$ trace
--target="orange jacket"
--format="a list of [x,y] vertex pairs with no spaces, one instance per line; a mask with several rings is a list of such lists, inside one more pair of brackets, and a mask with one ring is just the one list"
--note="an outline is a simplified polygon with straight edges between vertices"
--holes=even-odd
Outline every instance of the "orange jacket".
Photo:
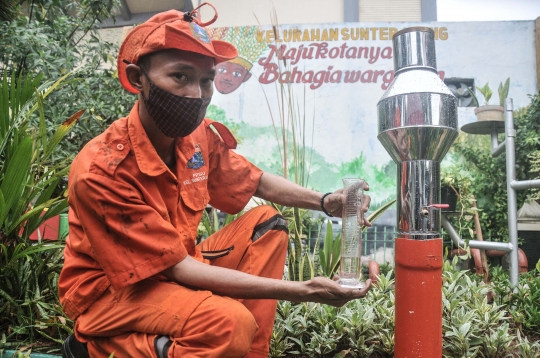
[[230,150],[232,136],[224,126],[216,124],[219,135],[211,128],[213,121],[206,119],[190,136],[176,139],[176,173],[171,172],[158,155],[146,134],[139,117],[137,102],[129,115],[116,121],[103,133],[88,143],[74,160],[69,177],[69,218],[70,232],[64,253],[65,263],[59,279],[60,300],[67,315],[74,320],[112,285],[113,291],[156,275],[190,255],[202,261],[201,254],[194,244],[203,209],[209,204],[225,212],[234,213],[242,210],[257,189],[262,171],[250,163],[243,157]]

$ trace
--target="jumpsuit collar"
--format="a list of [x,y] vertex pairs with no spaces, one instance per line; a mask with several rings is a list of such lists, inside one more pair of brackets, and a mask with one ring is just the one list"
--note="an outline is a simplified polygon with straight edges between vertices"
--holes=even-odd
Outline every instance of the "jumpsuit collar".
[[[137,101],[128,116],[128,133],[138,166],[141,172],[150,176],[158,176],[168,171],[168,168],[159,156],[151,142],[141,122],[139,114],[139,101]],[[195,144],[193,138],[193,134],[188,136],[176,138],[175,142],[177,166],[181,161],[180,157],[185,156],[188,160],[195,154]],[[201,126],[196,130],[200,130]],[[181,153],[184,155],[179,155]]]

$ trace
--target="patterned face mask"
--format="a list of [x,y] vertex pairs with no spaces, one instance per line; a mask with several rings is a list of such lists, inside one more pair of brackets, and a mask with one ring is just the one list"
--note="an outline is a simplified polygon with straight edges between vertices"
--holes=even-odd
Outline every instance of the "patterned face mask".
[[178,96],[159,87],[152,82],[148,76],[145,70],[141,68],[144,74],[150,83],[150,89],[148,99],[141,92],[147,111],[163,134],[170,138],[185,137],[191,134],[200,125],[204,118],[208,106],[212,98],[193,98]]

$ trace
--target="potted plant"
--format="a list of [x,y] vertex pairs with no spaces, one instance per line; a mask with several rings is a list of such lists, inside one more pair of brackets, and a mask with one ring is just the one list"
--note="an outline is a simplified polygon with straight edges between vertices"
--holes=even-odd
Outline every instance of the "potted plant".
[[499,99],[500,101],[499,105],[489,105],[489,101],[493,93],[489,86],[489,83],[487,83],[482,87],[476,86],[476,89],[483,95],[485,100],[484,105],[480,106],[479,102],[473,91],[469,90],[470,93],[476,102],[478,107],[474,111],[478,121],[504,121],[504,102],[508,95],[510,83],[510,78],[508,78],[504,84],[501,82],[498,88]]

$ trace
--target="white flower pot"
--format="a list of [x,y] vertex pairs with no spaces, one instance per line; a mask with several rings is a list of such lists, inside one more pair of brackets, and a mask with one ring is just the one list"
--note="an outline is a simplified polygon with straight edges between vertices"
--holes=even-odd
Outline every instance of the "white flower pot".
[[477,117],[477,121],[504,121],[504,107],[500,106],[492,105],[486,105],[475,108],[474,112]]

